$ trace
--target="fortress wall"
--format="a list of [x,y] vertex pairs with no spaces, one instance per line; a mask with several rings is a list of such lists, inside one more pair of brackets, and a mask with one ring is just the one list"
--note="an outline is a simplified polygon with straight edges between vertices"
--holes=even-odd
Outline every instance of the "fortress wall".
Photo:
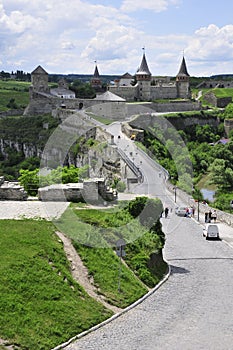
[[152,100],[159,99],[169,99],[177,98],[177,89],[175,85],[171,86],[151,86],[151,98]]
[[126,103],[117,101],[115,102],[102,101],[98,101],[98,103],[94,104],[85,110],[99,116],[113,120],[125,120],[125,119],[127,115],[127,110]]
[[188,101],[176,101],[178,102],[173,101],[175,102],[161,103],[153,103],[151,107],[152,108],[157,112],[176,112],[193,111],[197,111],[202,109],[201,102],[199,101],[194,102]]
[[173,125],[177,130],[181,130],[187,127],[194,125],[204,125],[208,124],[213,126],[217,126],[219,122],[217,117],[208,117],[199,116],[201,117],[195,116],[191,117],[191,115],[187,117],[183,116],[177,117],[168,117],[157,115],[145,114],[137,117],[133,120],[129,122],[129,123],[132,128],[141,129],[147,130],[155,125],[159,122],[160,126],[164,124],[164,128],[169,127],[169,123]]
[[24,115],[36,115],[43,114],[52,113],[52,110],[60,107],[63,106],[63,108],[72,109],[80,109],[80,102],[83,106],[83,108],[87,108],[93,104],[97,105],[101,102],[91,99],[77,99],[79,98],[71,99],[64,99],[47,94],[40,93],[36,92],[37,93],[34,92],[30,97],[30,101],[28,106],[27,107],[24,112]]
[[123,98],[127,101],[134,101],[136,96],[137,96],[137,86],[119,86],[121,87],[114,86],[110,86],[108,89],[110,92]]

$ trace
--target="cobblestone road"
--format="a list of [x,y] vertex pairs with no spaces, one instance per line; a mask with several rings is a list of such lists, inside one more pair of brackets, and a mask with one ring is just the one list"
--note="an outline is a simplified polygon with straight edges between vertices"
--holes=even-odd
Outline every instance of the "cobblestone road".
[[113,321],[67,346],[65,350],[161,350],[205,350],[232,350],[233,343],[233,249],[222,241],[206,241],[202,236],[202,226],[197,224],[193,219],[179,218],[173,213],[169,219],[162,219],[164,230],[167,234],[167,239],[164,250],[164,255],[171,266],[171,276],[159,289],[139,305],[117,318]]

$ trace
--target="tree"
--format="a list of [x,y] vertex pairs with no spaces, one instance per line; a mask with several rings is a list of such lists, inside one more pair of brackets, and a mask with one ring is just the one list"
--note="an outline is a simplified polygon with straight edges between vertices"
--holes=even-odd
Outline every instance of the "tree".
[[37,193],[39,186],[39,175],[38,169],[33,170],[31,171],[27,169],[21,169],[20,171],[20,175],[18,179],[20,183],[20,185],[24,187],[25,190],[28,194],[33,196],[37,195]]
[[225,108],[224,112],[223,114],[226,119],[230,119],[233,118],[233,103],[229,103]]
[[226,161],[223,159],[215,159],[209,169],[211,174],[211,183],[215,184],[218,188],[218,191],[222,192],[232,190],[233,188],[233,170],[230,168],[226,166]]

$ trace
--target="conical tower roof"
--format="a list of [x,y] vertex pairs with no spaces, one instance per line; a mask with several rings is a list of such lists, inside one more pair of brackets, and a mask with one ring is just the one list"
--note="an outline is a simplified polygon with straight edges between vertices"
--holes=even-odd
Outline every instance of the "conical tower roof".
[[189,77],[189,73],[188,73],[186,64],[184,56],[183,56],[180,68],[178,73],[177,76],[185,76]]
[[92,77],[99,79],[100,77],[97,65],[96,64],[94,72],[94,76]]
[[140,67],[138,69],[136,75],[147,75],[151,76],[151,72],[149,70],[145,54],[145,53],[144,51]]

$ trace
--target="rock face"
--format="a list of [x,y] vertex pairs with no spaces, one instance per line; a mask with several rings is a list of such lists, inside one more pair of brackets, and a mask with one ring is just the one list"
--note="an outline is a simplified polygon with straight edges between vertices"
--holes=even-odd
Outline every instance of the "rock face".
[[23,187],[19,185],[19,183],[18,182],[14,182],[4,181],[4,177],[0,177],[0,200],[14,200],[16,201],[27,200],[28,196]]

